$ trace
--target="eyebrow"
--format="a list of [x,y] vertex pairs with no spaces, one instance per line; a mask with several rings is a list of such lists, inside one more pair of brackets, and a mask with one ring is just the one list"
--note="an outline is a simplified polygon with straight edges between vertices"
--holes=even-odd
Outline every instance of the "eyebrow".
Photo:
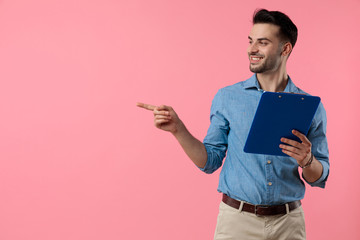
[[[258,38],[257,41],[261,41],[265,40],[271,42],[273,42],[269,39],[267,38]],[[248,38],[249,40],[253,40],[249,35]]]

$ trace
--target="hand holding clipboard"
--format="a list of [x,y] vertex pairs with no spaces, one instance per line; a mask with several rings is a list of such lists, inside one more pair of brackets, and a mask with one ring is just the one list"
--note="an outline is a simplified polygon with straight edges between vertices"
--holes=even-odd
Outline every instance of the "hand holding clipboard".
[[[262,95],[257,109],[243,150],[248,153],[263,154],[283,156],[287,156],[279,146],[284,143],[279,139],[285,138],[302,144],[305,139],[299,134],[292,134],[294,129],[306,137],[312,121],[320,102],[320,97],[299,94],[272,92],[264,92]],[[293,141],[289,143],[295,144]]]

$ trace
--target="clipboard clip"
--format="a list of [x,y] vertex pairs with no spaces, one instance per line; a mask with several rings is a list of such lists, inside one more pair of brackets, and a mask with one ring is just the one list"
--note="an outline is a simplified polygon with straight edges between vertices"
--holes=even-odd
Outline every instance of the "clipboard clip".
[[305,95],[306,97],[307,94],[302,93],[288,92],[284,92],[284,91],[281,93],[287,93],[301,95]]
[[[306,96],[307,94],[302,93],[288,92],[284,92],[284,91],[281,93],[288,93],[293,94]],[[305,100],[306,99],[302,97],[301,100]],[[279,99],[280,98],[283,96],[279,95]]]

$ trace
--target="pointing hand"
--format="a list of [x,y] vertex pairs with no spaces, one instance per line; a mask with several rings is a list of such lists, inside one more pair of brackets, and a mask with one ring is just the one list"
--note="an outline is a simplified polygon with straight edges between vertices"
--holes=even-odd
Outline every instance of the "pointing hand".
[[149,105],[151,104],[140,103],[135,104],[139,107],[153,112],[154,116],[154,125],[158,128],[165,131],[168,131],[174,134],[179,128],[183,123],[181,121],[172,107],[163,105],[159,106]]

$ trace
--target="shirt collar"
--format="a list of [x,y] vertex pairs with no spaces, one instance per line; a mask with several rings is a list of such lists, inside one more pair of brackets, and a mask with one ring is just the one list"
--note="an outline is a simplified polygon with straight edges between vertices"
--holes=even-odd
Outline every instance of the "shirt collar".
[[[257,79],[256,74],[253,75],[253,76],[244,82],[243,86],[246,90],[247,89],[255,88],[259,90],[261,89],[259,83]],[[288,82],[284,90],[284,92],[298,92],[298,89],[293,82],[290,77],[289,75],[288,78]]]

